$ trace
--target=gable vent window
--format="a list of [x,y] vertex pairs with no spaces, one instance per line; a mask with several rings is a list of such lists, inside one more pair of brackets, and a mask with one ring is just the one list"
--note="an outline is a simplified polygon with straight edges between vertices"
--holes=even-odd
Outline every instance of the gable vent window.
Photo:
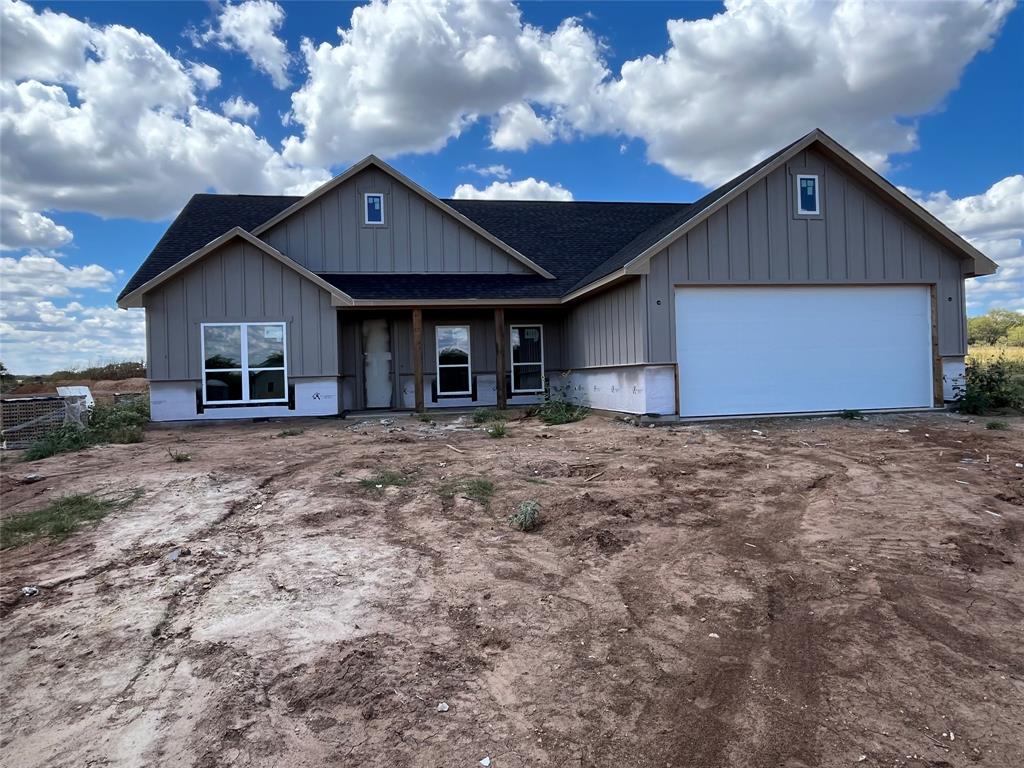
[[382,225],[385,223],[384,202],[384,195],[381,193],[366,193],[364,197],[365,201],[365,214],[364,223],[372,225]]
[[814,175],[797,175],[796,179],[797,189],[797,213],[805,215],[816,215],[820,214],[819,194],[819,187],[818,176]]

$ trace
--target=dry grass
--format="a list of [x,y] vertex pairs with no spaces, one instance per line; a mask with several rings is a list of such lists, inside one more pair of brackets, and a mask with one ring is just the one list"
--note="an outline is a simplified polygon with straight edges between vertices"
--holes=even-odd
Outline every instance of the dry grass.
[[1002,357],[1008,361],[1019,362],[1024,364],[1024,347],[1000,346],[987,346],[975,345],[969,347],[968,354],[968,358],[984,362]]

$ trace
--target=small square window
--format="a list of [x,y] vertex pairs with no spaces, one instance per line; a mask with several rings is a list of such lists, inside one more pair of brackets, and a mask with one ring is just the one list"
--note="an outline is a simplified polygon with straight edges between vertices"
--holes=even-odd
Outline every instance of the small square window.
[[796,180],[797,187],[796,191],[797,213],[805,215],[816,215],[820,214],[818,179],[817,175],[797,175]]
[[364,197],[365,199],[365,213],[364,224],[380,225],[384,224],[384,195],[381,193],[366,193]]

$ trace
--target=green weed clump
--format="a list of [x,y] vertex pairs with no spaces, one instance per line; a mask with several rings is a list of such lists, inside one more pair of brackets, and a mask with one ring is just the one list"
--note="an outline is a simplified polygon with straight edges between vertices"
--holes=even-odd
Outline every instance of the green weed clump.
[[517,509],[509,519],[509,524],[513,527],[521,531],[526,532],[532,531],[538,527],[540,523],[540,507],[539,502],[532,500],[527,500],[520,503]]
[[64,496],[34,511],[0,520],[0,548],[16,547],[42,537],[63,539],[75,532],[83,523],[99,521],[111,511],[127,506],[142,495],[142,489],[134,489],[122,498],[104,498],[88,494],[75,494]]
[[994,410],[1024,410],[1024,360],[1008,358],[1002,355],[984,360],[969,358],[966,365],[964,382],[954,387],[956,396],[954,408],[960,412],[975,415],[981,415]]
[[30,446],[25,453],[25,460],[34,461],[63,453],[79,451],[92,446],[104,444],[125,444],[142,442],[144,425],[149,421],[149,403],[144,397],[112,405],[96,405],[90,411],[87,425],[64,424],[52,430]]

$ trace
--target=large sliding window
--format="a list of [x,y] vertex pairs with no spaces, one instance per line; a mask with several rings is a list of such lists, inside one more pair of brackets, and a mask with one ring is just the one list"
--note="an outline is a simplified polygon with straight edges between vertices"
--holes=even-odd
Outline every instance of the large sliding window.
[[436,326],[436,337],[437,391],[438,395],[472,395],[471,374],[470,326]]
[[541,325],[512,325],[510,329],[511,335],[511,359],[512,393],[535,393],[542,392],[544,388],[543,334]]
[[208,404],[230,404],[287,402],[286,327],[284,322],[260,323],[206,323],[201,326],[202,357],[204,362],[203,379],[203,401]]

